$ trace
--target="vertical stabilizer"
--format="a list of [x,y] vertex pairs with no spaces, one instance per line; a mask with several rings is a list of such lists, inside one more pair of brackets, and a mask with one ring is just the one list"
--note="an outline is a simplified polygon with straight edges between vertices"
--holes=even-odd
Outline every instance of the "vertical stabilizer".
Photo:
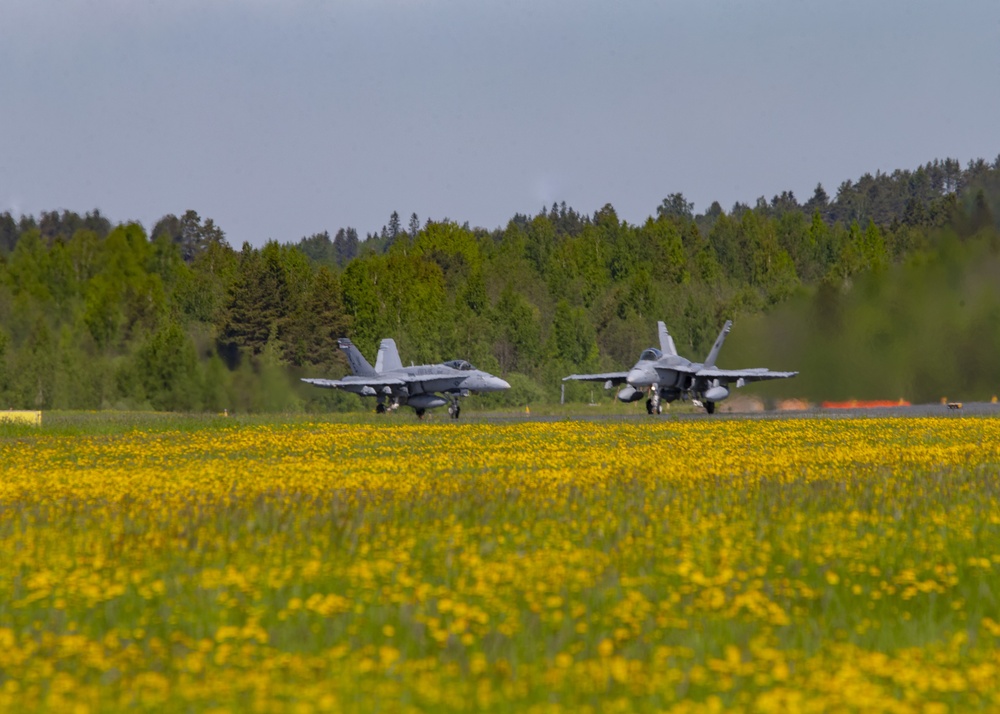
[[704,367],[709,368],[714,368],[720,351],[722,347],[726,337],[730,331],[732,326],[732,320],[727,320],[715,342],[709,354],[704,363]]
[[338,345],[345,354],[353,374],[357,376],[376,376],[376,372],[352,342],[347,338],[338,338]]
[[676,356],[678,355],[673,339],[669,334],[665,324],[663,321],[657,322],[659,339],[661,351],[663,355]]
[[390,338],[386,338],[381,341],[379,348],[375,367],[375,371],[380,374],[403,369],[400,357],[394,340]]

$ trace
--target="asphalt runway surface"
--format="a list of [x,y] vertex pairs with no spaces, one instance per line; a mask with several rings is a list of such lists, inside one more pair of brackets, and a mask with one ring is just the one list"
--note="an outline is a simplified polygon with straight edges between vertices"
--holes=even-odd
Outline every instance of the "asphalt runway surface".
[[961,408],[950,408],[946,405],[938,403],[903,406],[864,408],[830,408],[814,407],[802,410],[779,410],[736,412],[720,412],[710,415],[701,410],[672,411],[665,409],[662,415],[655,416],[640,412],[633,414],[582,414],[577,411],[563,415],[557,414],[536,415],[530,414],[499,414],[469,415],[468,421],[496,423],[575,421],[630,421],[653,420],[683,421],[692,420],[759,420],[820,419],[838,419],[940,417],[947,418],[990,417],[1000,416],[1000,404],[988,402],[962,403]]

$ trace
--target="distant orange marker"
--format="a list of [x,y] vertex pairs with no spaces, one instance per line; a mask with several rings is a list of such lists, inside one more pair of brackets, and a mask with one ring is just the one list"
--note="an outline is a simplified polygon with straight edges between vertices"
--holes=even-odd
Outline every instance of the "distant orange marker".
[[830,401],[825,401],[821,403],[823,408],[839,409],[862,408],[884,408],[906,406],[911,406],[911,402],[901,399],[897,401],[885,400],[852,400],[836,402]]

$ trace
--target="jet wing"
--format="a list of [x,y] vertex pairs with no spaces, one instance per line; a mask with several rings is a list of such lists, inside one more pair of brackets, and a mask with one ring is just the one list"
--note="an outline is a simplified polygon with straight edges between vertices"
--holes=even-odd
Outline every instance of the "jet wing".
[[562,381],[579,381],[602,382],[610,382],[612,386],[616,386],[626,382],[628,372],[610,372],[612,373],[589,374],[581,375],[575,374],[564,377]]
[[447,372],[434,372],[422,374],[410,374],[395,376],[386,375],[364,376],[365,377],[351,375],[339,380],[316,378],[302,378],[303,381],[318,387],[330,388],[347,389],[355,391],[360,388],[369,387],[376,390],[386,387],[403,387],[409,384],[447,379],[460,379],[464,375],[449,371]]
[[319,387],[328,388],[337,388],[342,389],[356,387],[368,387],[375,388],[389,386],[401,386],[406,383],[401,380],[393,378],[372,378],[352,379],[348,378],[337,380],[317,378],[302,378],[302,381]]
[[696,372],[697,376],[723,380],[730,382],[741,380],[745,383],[759,381],[788,378],[796,376],[799,372],[783,372],[771,371],[765,368],[753,368],[734,370],[727,370],[714,368],[704,368]]

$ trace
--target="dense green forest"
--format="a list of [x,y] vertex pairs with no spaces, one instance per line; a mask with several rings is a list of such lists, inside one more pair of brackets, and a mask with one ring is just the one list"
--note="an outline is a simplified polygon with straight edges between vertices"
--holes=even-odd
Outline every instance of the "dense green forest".
[[[494,406],[556,401],[564,374],[623,368],[655,340],[655,320],[665,319],[683,355],[701,359],[727,317],[736,323],[720,364],[801,370],[797,379],[753,388],[756,393],[821,398],[986,399],[1000,390],[1000,156],[993,162],[934,161],[913,171],[871,174],[841,184],[832,199],[820,185],[803,204],[791,192],[724,210],[717,202],[699,215],[681,193],[669,194],[641,226],[621,221],[610,204],[586,215],[560,203],[531,216],[515,215],[503,229],[489,230],[411,216],[405,225],[395,212],[381,231],[361,239],[353,227],[256,248],[231,246],[220,226],[192,211],[164,217],[148,232],[137,223],[115,224],[99,212],[46,212],[37,217],[0,214],[0,407],[53,409],[314,410],[361,408],[358,397],[302,386],[300,376],[340,376],[347,371],[335,339],[346,334],[371,358],[381,337],[395,337],[404,360],[418,363],[461,357],[508,379],[513,389],[481,401]],[[589,399],[590,387],[571,385],[570,399]]]

